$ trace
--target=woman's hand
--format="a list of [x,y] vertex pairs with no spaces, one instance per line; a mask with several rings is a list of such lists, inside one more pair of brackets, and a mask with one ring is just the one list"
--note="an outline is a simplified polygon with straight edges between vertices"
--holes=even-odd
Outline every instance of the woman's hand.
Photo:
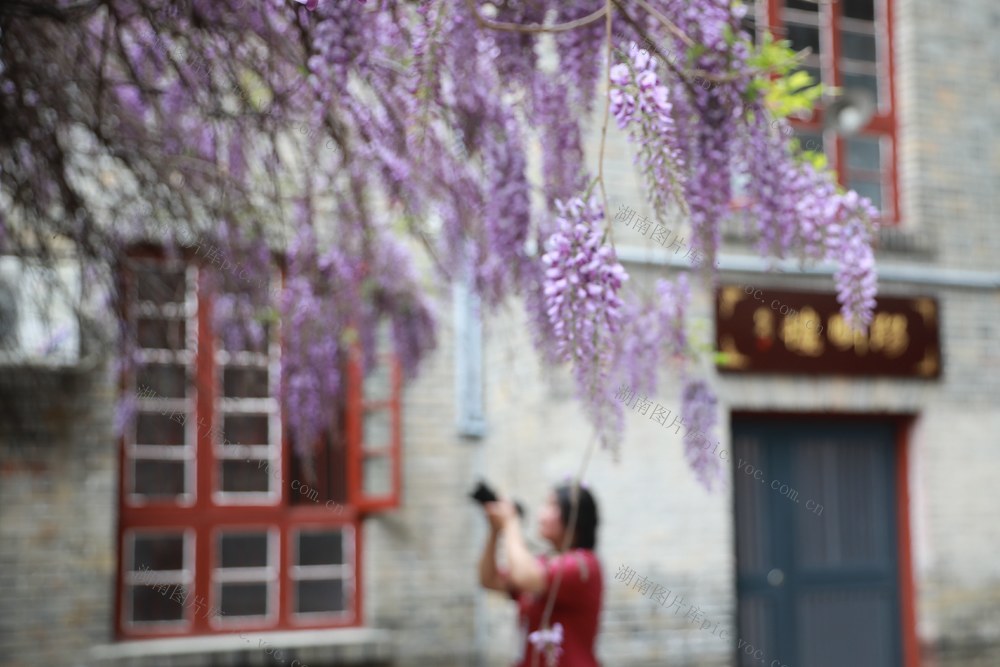
[[498,501],[485,503],[484,508],[492,528],[496,533],[504,530],[514,522],[518,520],[518,515],[514,504],[510,500],[503,499]]

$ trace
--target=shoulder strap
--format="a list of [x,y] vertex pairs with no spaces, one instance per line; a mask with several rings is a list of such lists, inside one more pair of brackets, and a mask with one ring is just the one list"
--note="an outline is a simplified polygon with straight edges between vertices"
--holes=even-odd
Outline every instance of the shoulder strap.
[[578,562],[582,581],[587,581],[589,577],[589,569],[587,565],[586,560],[579,550],[573,552],[573,554],[576,558]]

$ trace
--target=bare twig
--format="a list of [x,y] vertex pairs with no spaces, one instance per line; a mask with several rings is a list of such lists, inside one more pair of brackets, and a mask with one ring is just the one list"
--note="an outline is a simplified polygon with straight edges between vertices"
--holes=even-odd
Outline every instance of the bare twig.
[[609,243],[614,247],[613,233],[604,178],[604,159],[610,110],[610,103],[611,81],[610,76],[612,49],[612,17],[611,0],[606,0],[605,6],[606,26],[606,55],[605,80],[606,84],[604,113],[598,163],[598,180],[600,184],[603,206],[605,212],[606,232]]
[[496,30],[526,33],[553,33],[564,32],[581,27],[598,20],[608,11],[606,6],[584,17],[563,23],[549,25],[539,24],[530,24],[526,25],[514,23],[493,21],[482,16],[476,7],[475,0],[466,0],[466,4],[472,12],[479,26]]
[[693,46],[695,42],[675,24],[657,9],[644,0],[636,0],[640,5],[670,31],[689,47]]

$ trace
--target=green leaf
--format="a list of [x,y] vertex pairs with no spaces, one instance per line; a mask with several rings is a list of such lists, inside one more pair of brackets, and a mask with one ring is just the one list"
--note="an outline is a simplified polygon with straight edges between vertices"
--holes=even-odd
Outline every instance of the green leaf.
[[729,24],[725,24],[723,30],[723,34],[726,45],[732,47],[736,40],[736,36],[733,31],[731,26]]
[[707,47],[700,43],[696,43],[687,49],[686,55],[689,66],[693,66],[696,60],[707,51]]

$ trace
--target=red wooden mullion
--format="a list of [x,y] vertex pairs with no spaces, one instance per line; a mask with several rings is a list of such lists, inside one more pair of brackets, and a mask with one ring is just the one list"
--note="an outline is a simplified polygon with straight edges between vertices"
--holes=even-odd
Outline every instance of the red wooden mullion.
[[[198,344],[196,355],[197,398],[195,416],[195,433],[196,499],[194,511],[206,517],[212,508],[212,487],[218,467],[213,460],[212,435],[214,429],[216,381],[214,344],[210,322],[210,300],[207,287],[208,283],[206,271],[199,269],[197,273],[197,312]],[[212,569],[212,524],[200,524],[196,531],[194,574],[194,595],[200,597],[209,609],[219,602],[212,599],[210,576]],[[196,633],[210,631],[209,621],[205,613],[198,613],[196,605],[192,629]]]
[[[842,10],[842,3],[838,0],[827,3],[820,3],[819,9],[820,31],[828,34],[829,53],[824,56],[824,69],[832,73],[834,86],[842,90],[843,83],[843,75],[840,64],[842,47],[839,27]],[[833,165],[837,172],[838,182],[842,185],[846,185],[847,179],[847,170],[845,158],[845,139],[839,135],[835,135],[833,150],[834,161]]]
[[[401,395],[402,376],[400,363],[394,355],[382,355],[377,358],[376,363],[390,363],[390,396],[386,399],[366,400],[363,391],[363,353],[360,343],[355,343],[349,350],[347,372],[348,383],[347,394],[348,473],[349,497],[361,513],[398,507],[401,487]],[[367,410],[388,410],[390,421],[390,442],[387,447],[367,452],[363,440],[363,421]],[[364,464],[366,459],[381,457],[389,459],[391,475],[391,488],[388,496],[370,497],[364,491]]]

